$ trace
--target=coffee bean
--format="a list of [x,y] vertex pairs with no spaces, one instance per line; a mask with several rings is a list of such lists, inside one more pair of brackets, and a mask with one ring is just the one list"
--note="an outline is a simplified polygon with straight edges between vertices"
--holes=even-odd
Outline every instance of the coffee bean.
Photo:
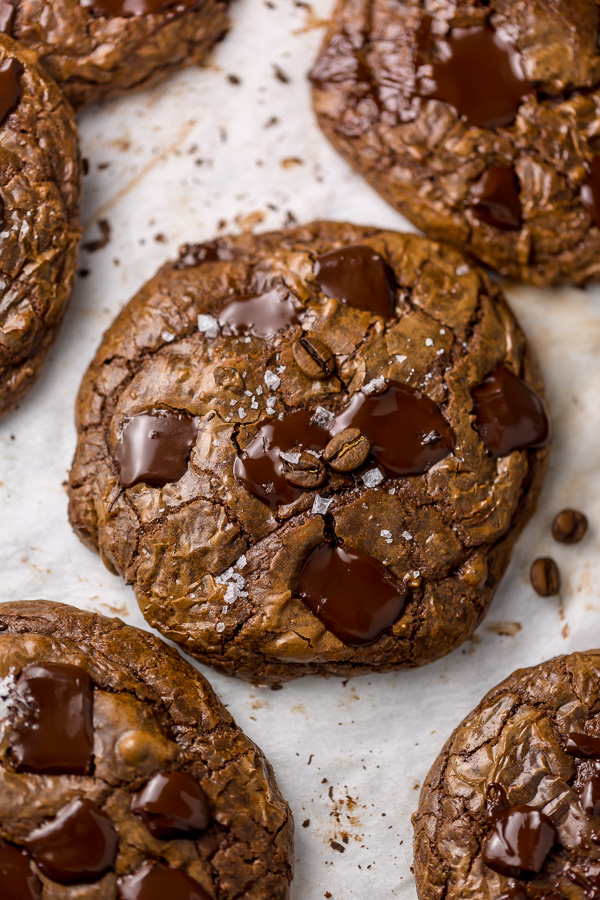
[[284,459],[284,469],[283,476],[287,482],[303,489],[313,489],[321,486],[326,478],[326,470],[324,465],[321,460],[311,454],[303,451],[298,448],[294,448],[293,450],[286,453],[287,457],[297,457],[297,461],[289,461],[289,459]]
[[557,595],[560,590],[561,582],[559,569],[553,559],[549,558],[537,558],[531,566],[530,575],[532,586],[539,595],[545,597]]
[[580,512],[572,509],[565,509],[558,514],[555,518],[552,527],[552,532],[555,539],[560,542],[568,544],[574,544],[579,542],[583,538],[587,531],[588,523],[586,516]]
[[334,373],[336,366],[335,358],[329,348],[318,339],[314,337],[304,336],[294,342],[292,350],[295,362],[304,374],[313,379],[327,379]]
[[232,367],[220,365],[214,368],[213,375],[214,381],[218,386],[236,393],[241,393],[244,388],[244,382],[240,373]]
[[363,464],[369,454],[371,445],[367,437],[357,428],[351,427],[334,436],[326,446],[323,457],[334,470],[340,472],[349,472]]

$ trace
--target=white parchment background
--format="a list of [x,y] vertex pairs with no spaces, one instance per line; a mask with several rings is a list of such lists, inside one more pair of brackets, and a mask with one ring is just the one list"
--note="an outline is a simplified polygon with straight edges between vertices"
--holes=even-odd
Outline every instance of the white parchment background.
[[[73,405],[78,384],[104,330],[131,295],[185,241],[211,239],[217,232],[249,227],[281,227],[292,213],[299,222],[322,216],[402,229],[410,226],[340,161],[314,123],[305,75],[317,51],[332,0],[312,0],[312,8],[292,0],[238,0],[233,9],[233,29],[207,69],[184,72],[160,88],[81,115],[83,154],[89,159],[85,204],[86,241],[98,237],[97,219],[108,218],[113,232],[105,250],[81,255],[80,267],[89,273],[79,280],[64,327],[37,386],[17,412],[0,422],[0,598],[8,600],[42,597],[112,614],[144,628],[132,593],[77,541],[67,524],[64,482],[74,450]],[[492,686],[517,667],[532,664],[556,654],[600,645],[598,525],[600,518],[600,416],[598,358],[600,343],[600,291],[520,289],[508,295],[542,362],[556,426],[552,463],[539,511],[525,533],[487,619],[473,640],[442,662],[419,671],[341,682],[304,679],[275,692],[206,673],[240,724],[266,750],[296,817],[296,877],[292,892],[294,900],[366,898],[414,900],[411,815],[417,804],[419,786],[449,732]],[[549,529],[553,514],[567,504],[584,509],[592,526],[585,543],[571,548],[554,544]],[[552,554],[562,567],[562,600],[537,598],[528,583],[528,569],[535,556]],[[343,853],[331,847],[331,840],[346,846]],[[276,78],[275,65],[290,80]]]

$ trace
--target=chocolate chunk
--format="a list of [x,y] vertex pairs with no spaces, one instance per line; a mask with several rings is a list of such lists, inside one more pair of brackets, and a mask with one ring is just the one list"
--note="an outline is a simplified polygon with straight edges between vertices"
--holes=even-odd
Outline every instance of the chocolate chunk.
[[339,472],[349,472],[361,466],[365,461],[370,451],[370,442],[358,428],[348,428],[336,435],[326,446],[323,457],[332,469]]
[[206,795],[194,777],[188,773],[175,771],[156,774],[132,800],[131,810],[141,816],[152,834],[157,838],[165,840],[177,837],[193,837],[202,833],[212,819]]
[[452,451],[454,447],[454,437],[451,429],[435,403],[424,394],[403,383],[390,381],[383,393],[376,395],[355,394],[345,410],[337,416],[331,432],[334,436],[351,427],[358,428],[371,441],[371,450],[376,460],[390,476],[422,474]]
[[5,900],[41,900],[42,893],[40,882],[32,870],[28,859],[23,852],[7,843],[0,842],[0,896]]
[[551,818],[531,806],[521,805],[498,811],[494,818],[494,822],[483,844],[482,853],[483,861],[488,867],[502,875],[526,880],[540,872],[548,855],[559,837]]
[[32,857],[42,872],[48,877],[62,884],[95,881],[114,864],[118,846],[118,836],[110,818],[89,799],[78,797],[62,809],[54,819],[36,828],[27,838],[25,844]]
[[504,366],[500,366],[484,380],[483,384],[472,391],[476,426],[492,458],[503,457],[516,450],[537,449],[547,446],[550,440],[551,432],[549,418],[542,398],[521,379]]
[[11,705],[10,760],[16,770],[54,774],[87,774],[91,766],[93,749],[92,696],[92,683],[86,672],[75,666],[67,664],[48,663],[44,664],[31,664],[24,667],[16,684]]
[[299,312],[290,293],[282,287],[276,287],[267,293],[257,296],[248,296],[236,297],[225,304],[216,316],[220,324],[235,333],[248,334],[265,339],[287,327],[299,324]]
[[119,878],[117,884],[120,900],[168,900],[212,900],[199,884],[182,870],[169,867],[161,863],[146,860],[134,874]]
[[22,72],[22,66],[16,59],[11,58],[3,61],[0,65],[0,125],[5,119],[17,106],[21,97],[20,77]]
[[319,256],[316,262],[314,272],[315,280],[325,295],[339,300],[353,307],[370,311],[386,319],[392,318],[395,314],[395,282],[390,268],[379,254],[366,245],[357,244],[331,251]]
[[119,470],[122,487],[128,488],[140,483],[145,483],[155,487],[160,487],[179,480],[187,470],[190,453],[196,442],[198,427],[195,419],[192,415],[165,409],[158,409],[125,419],[122,428],[122,434],[113,454]]
[[449,103],[469,125],[490,128],[509,126],[514,122],[520,105],[533,88],[524,78],[520,55],[512,43],[493,30],[489,23],[479,27],[453,29],[440,45],[440,60],[431,63],[431,73],[420,79],[418,91],[421,95]]
[[292,349],[295,362],[304,374],[311,378],[320,380],[328,378],[335,372],[336,364],[335,357],[326,345],[316,338],[305,335],[293,343]]
[[304,564],[295,587],[295,593],[319,619],[327,629],[347,645],[356,647],[373,643],[399,619],[403,612],[408,598],[408,589],[380,561],[357,550],[338,545],[323,543],[312,550]]
[[507,231],[518,230],[522,227],[522,218],[517,175],[513,166],[491,166],[484,173],[480,179],[471,190],[469,198],[475,213],[480,220],[496,228]]
[[285,476],[287,462],[293,465],[299,461],[301,452],[309,450],[322,451],[329,440],[328,432],[312,423],[313,412],[302,410],[279,419],[269,420],[261,426],[256,436],[236,459],[234,465],[234,474],[237,480],[254,496],[273,509],[296,500],[302,494],[302,488],[289,483]]
[[581,203],[589,212],[595,225],[600,228],[600,157],[596,157],[588,166],[588,176],[581,190]]
[[158,15],[165,12],[171,7],[175,6],[179,9],[186,9],[198,4],[200,0],[81,0],[82,6],[89,8],[98,15],[104,17],[126,17],[146,15]]
[[584,514],[572,509],[566,509],[557,514],[554,520],[552,527],[553,537],[559,542],[570,544],[575,544],[581,541],[588,529],[588,521]]
[[14,23],[15,7],[13,3],[7,2],[7,0],[0,0],[0,32],[11,36],[13,21]]
[[555,596],[559,593],[561,584],[560,572],[554,560],[548,557],[536,559],[532,565],[530,571],[530,579],[533,587],[538,594],[543,597]]
[[600,777],[597,775],[592,775],[585,783],[580,791],[580,797],[582,809],[590,816],[600,816]]
[[585,758],[600,759],[600,736],[591,736],[581,732],[571,731],[568,736],[566,747],[566,752],[577,758]]

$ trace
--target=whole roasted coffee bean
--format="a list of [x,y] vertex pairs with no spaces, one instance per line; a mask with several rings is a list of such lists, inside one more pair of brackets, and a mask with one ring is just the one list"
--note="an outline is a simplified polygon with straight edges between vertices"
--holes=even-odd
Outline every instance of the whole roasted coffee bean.
[[545,597],[557,595],[560,589],[560,572],[554,560],[550,558],[538,558],[533,562],[530,572],[531,583],[537,593],[541,596]]
[[335,357],[328,347],[318,339],[313,337],[304,336],[294,342],[292,350],[295,362],[304,374],[313,379],[327,379],[334,373],[336,366]]
[[552,525],[552,532],[555,539],[560,542],[568,544],[574,544],[580,542],[588,530],[588,522],[586,516],[580,512],[572,509],[566,509],[557,514]]
[[234,367],[219,365],[213,370],[213,377],[215,382],[218,386],[236,393],[241,393],[244,388],[244,381],[240,373]]
[[298,447],[283,456],[284,464],[283,476],[288,483],[304,489],[313,489],[322,485],[326,477],[326,469],[321,460],[309,453],[302,451]]
[[327,445],[323,454],[324,460],[337,472],[348,472],[354,470],[364,463],[370,451],[371,445],[367,437],[357,428],[348,428],[335,436]]

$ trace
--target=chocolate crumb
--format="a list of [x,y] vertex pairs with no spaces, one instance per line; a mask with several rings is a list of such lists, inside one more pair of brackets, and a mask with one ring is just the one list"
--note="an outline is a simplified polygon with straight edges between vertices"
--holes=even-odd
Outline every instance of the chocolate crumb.
[[309,827],[310,823],[310,819],[305,819],[302,823],[302,827],[305,828]]
[[345,847],[341,844],[338,842],[334,840],[330,840],[330,844],[331,848],[341,853],[345,853]]
[[110,240],[111,234],[111,228],[107,219],[100,219],[97,223],[101,233],[101,237],[95,240],[88,241],[83,244],[83,248],[89,252],[96,252],[106,247]]
[[285,83],[290,83],[290,78],[281,68],[278,64],[273,64],[273,68],[275,76],[280,82]]

